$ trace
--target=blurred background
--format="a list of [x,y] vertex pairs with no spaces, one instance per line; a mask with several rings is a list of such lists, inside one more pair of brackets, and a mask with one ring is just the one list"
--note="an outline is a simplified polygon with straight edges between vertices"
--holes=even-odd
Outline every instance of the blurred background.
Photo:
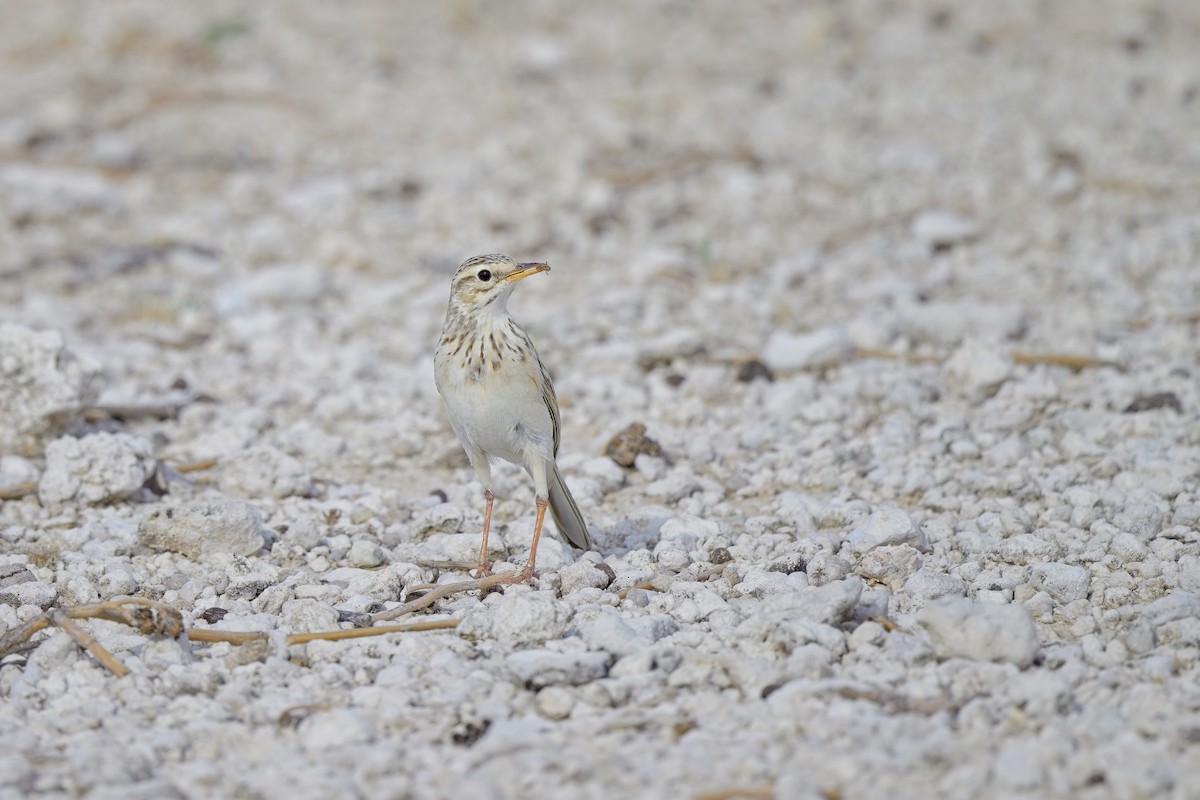
[[[280,412],[339,420],[381,391],[396,401],[431,399],[425,368],[440,326],[449,273],[470,254],[497,251],[554,264],[552,275],[517,294],[513,304],[562,378],[564,401],[593,398],[595,424],[577,419],[581,435],[604,435],[603,409],[632,416],[654,401],[587,386],[588,370],[640,372],[701,354],[717,362],[763,356],[774,370],[811,367],[825,357],[816,343],[786,337],[836,327],[855,347],[940,355],[968,335],[1108,358],[1142,359],[1119,331],[1183,319],[1163,335],[1183,343],[1194,329],[1200,232],[1200,7],[1191,2],[883,2],[445,2],[63,2],[5,3],[0,43],[0,303],[4,318],[63,331],[71,345],[102,364],[108,400],[125,402],[187,384],[230,402],[248,393]],[[417,436],[428,424],[408,420],[389,436]],[[292,375],[288,388],[263,386],[277,372]]]

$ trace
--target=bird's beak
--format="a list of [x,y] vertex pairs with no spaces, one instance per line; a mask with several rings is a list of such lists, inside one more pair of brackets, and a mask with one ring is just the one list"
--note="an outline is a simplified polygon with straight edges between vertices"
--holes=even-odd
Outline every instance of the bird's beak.
[[505,276],[502,280],[511,281],[516,281],[534,274],[551,270],[547,263],[539,262],[525,262],[518,264],[517,270]]

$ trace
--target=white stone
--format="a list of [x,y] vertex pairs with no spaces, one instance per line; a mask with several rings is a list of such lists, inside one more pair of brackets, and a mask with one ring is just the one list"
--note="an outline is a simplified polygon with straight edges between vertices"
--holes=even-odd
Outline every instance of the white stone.
[[538,691],[535,702],[538,713],[545,718],[555,720],[561,720],[569,717],[575,704],[575,699],[569,690],[557,685],[548,685]]
[[1025,668],[1031,665],[1039,647],[1037,631],[1027,609],[1018,605],[999,606],[977,604],[965,599],[955,598],[944,598],[927,604],[918,614],[916,619],[929,636],[938,657],[943,659],[959,657],[973,660],[1006,662]]
[[591,650],[601,650],[619,657],[626,656],[644,649],[650,645],[650,641],[635,631],[628,623],[615,613],[601,614],[596,618],[579,624],[579,631],[584,641]]
[[415,516],[413,520],[417,534],[421,536],[428,536],[435,533],[453,534],[462,531],[465,518],[464,512],[456,505],[449,503],[442,503],[422,511]]
[[852,531],[847,540],[852,554],[859,557],[876,547],[907,544],[922,552],[929,552],[930,548],[925,532],[900,508],[890,505],[885,505],[876,509],[862,525]]
[[327,710],[318,710],[302,720],[299,726],[299,740],[304,750],[314,757],[325,757],[330,753],[349,746],[365,744],[376,740],[377,733],[367,714],[363,710],[350,708],[336,708]]
[[231,453],[221,458],[217,475],[219,487],[227,493],[248,497],[264,497],[283,498],[293,496],[309,496],[313,490],[313,482],[303,465],[298,459],[269,444],[258,444]]
[[978,236],[979,229],[976,223],[957,212],[941,209],[931,209],[920,212],[912,222],[912,235],[920,242],[931,248],[950,246],[966,242]]
[[862,557],[857,566],[856,572],[866,580],[882,584],[895,591],[904,586],[908,579],[922,567],[924,562],[919,552],[909,544],[876,547]]
[[1062,555],[1062,551],[1056,542],[1043,538],[1039,535],[1022,533],[1000,541],[992,550],[990,554],[993,558],[1008,564],[1023,565],[1034,564],[1058,558]]
[[251,555],[258,552],[263,546],[260,515],[254,507],[244,502],[231,500],[218,500],[155,509],[142,518],[137,531],[138,541],[151,548],[179,553],[193,559],[218,555]]
[[806,572],[812,586],[821,586],[845,578],[852,570],[852,565],[848,561],[830,553],[821,552],[811,558],[806,566]]
[[306,633],[338,630],[339,615],[336,609],[315,599],[307,598],[287,600],[282,604],[281,625],[291,633]]
[[580,685],[605,677],[613,659],[608,653],[592,652],[562,653],[539,649],[511,653],[505,659],[505,664],[516,680],[522,684],[537,689],[552,685]]
[[1153,626],[1157,627],[1176,620],[1187,618],[1200,618],[1200,597],[1188,591],[1178,589],[1165,596],[1157,599],[1147,605],[1143,610],[1142,614]]
[[41,443],[74,420],[83,409],[95,399],[98,391],[96,365],[80,358],[65,345],[62,335],[55,331],[39,331],[9,322],[0,322],[0,408],[5,412],[0,421],[0,452],[19,455],[36,455]]
[[46,465],[38,485],[38,497],[44,505],[57,506],[71,501],[92,505],[115,502],[130,497],[142,487],[154,472],[157,464],[150,445],[146,440],[132,435],[101,432],[78,438],[66,436],[49,443],[45,451]]
[[525,647],[561,637],[569,619],[570,611],[547,592],[527,592],[504,597],[496,604],[492,628],[493,634],[498,641],[508,647],[514,648]]
[[353,566],[369,568],[378,566],[383,563],[385,556],[381,547],[376,543],[366,539],[359,539],[354,541],[346,557],[347,562]]
[[42,609],[46,609],[55,604],[58,598],[58,593],[54,586],[40,581],[25,581],[0,588],[0,602],[17,607],[31,605]]
[[851,356],[854,349],[845,330],[839,327],[831,327],[804,333],[793,333],[785,331],[773,331],[763,347],[762,361],[774,372],[783,373],[829,366],[843,362]]
[[1060,604],[1087,599],[1090,589],[1091,578],[1087,568],[1055,562],[1035,564],[1030,573],[1031,583],[1037,588],[1045,591]]
[[943,368],[947,384],[961,395],[973,401],[978,402],[993,396],[1010,376],[1013,368],[1011,357],[993,345],[977,339],[968,339],[959,346],[945,363]]
[[561,583],[561,592],[564,597],[584,588],[605,588],[612,583],[612,575],[603,571],[592,561],[585,557],[560,568],[558,573]]

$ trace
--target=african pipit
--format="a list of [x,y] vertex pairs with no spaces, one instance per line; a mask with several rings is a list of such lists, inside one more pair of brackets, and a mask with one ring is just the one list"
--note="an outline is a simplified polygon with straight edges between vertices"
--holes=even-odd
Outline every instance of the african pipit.
[[487,547],[494,497],[491,487],[491,461],[500,458],[524,467],[535,483],[536,519],[531,549],[524,569],[495,583],[520,583],[532,577],[547,504],[560,534],[576,548],[589,549],[592,545],[585,522],[555,463],[560,441],[560,412],[551,380],[528,335],[508,313],[507,300],[518,280],[551,269],[546,263],[520,263],[504,255],[482,255],[465,260],[452,278],[451,293],[443,330],[435,355],[435,382],[451,424],[484,489],[485,508],[480,559],[480,577],[488,574]]

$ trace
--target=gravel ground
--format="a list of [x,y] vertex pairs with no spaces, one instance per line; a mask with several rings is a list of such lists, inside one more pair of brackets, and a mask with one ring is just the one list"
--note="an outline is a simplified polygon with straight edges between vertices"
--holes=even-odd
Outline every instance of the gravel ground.
[[[135,596],[177,608],[190,628],[269,633],[256,645],[186,643],[99,620],[79,622],[130,671],[117,678],[55,627],[0,663],[0,798],[873,797],[1200,797],[1200,80],[1200,7],[1188,2],[827,3],[74,3],[8,3],[0,31],[0,560],[0,636],[49,609]],[[562,469],[593,529],[599,552],[580,554],[548,538],[534,585],[446,599],[420,618],[458,627],[289,646],[285,634],[351,627],[354,616],[397,607],[418,583],[461,579],[481,531],[482,493],[440,410],[431,359],[455,265],[486,251],[551,262],[554,271],[521,284],[511,304],[553,372],[563,410]],[[497,476],[496,558],[520,564],[529,546],[534,498],[526,476],[506,465]]]

